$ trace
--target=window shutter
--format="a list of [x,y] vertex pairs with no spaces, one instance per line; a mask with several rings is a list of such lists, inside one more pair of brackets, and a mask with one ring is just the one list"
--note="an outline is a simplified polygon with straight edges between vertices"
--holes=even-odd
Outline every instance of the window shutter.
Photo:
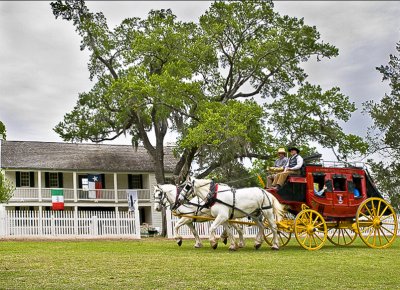
[[128,174],[128,189],[133,189],[132,180],[132,174]]
[[30,187],[35,187],[34,174],[34,172],[30,172]]
[[21,186],[20,179],[20,172],[18,171],[16,171],[16,187],[20,187]]
[[49,188],[50,187],[49,184],[50,183],[49,180],[49,172],[45,172],[45,188]]
[[87,176],[85,175],[79,175],[78,178],[78,188],[80,188],[81,190],[82,186],[82,178],[87,178]]
[[63,174],[64,173],[60,172],[58,174],[58,182],[59,188],[63,188],[64,187],[63,184]]
[[106,187],[105,180],[105,174],[101,174],[102,188],[103,189],[107,188]]

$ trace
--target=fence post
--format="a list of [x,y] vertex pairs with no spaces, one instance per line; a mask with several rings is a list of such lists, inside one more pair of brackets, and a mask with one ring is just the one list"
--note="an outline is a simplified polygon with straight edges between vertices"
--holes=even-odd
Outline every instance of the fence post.
[[43,236],[43,207],[41,206],[39,206],[38,217],[38,232],[39,236]]
[[92,235],[94,236],[98,236],[98,218],[95,214],[95,216],[92,216],[91,221],[92,219]]
[[78,236],[79,232],[78,234],[78,209],[76,205],[74,208],[74,224],[73,222],[74,226],[74,235],[77,236]]
[[7,216],[7,212],[6,209],[4,205],[0,204],[0,236],[6,236]]
[[55,227],[55,220],[54,213],[52,210],[51,215],[51,235],[55,236],[56,232]]
[[140,218],[139,211],[138,202],[135,202],[134,207],[134,212],[135,218],[134,216],[135,222],[135,234],[136,238],[140,239],[141,238],[140,227],[141,221],[140,223]]
[[168,208],[166,208],[166,217],[167,233],[167,238],[172,238],[173,236],[172,222],[171,215],[171,210]]

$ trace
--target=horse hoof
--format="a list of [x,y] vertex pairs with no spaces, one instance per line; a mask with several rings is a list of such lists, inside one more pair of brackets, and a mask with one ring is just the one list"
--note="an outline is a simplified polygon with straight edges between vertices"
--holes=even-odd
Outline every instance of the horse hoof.
[[193,247],[197,248],[201,248],[204,246],[201,244],[197,244]]
[[229,247],[229,251],[237,251],[237,248],[235,247]]
[[240,248],[244,248],[245,246],[245,244],[243,243],[239,243],[238,246]]
[[218,244],[218,243],[216,243],[210,246],[215,250],[216,248],[217,250]]
[[181,246],[182,244],[182,239],[181,239],[177,241],[178,246]]
[[261,244],[255,244],[254,247],[257,251],[261,246]]
[[227,238],[226,236],[223,240],[223,242],[226,246],[227,242]]
[[279,247],[273,246],[270,248],[275,251],[278,251],[279,249]]

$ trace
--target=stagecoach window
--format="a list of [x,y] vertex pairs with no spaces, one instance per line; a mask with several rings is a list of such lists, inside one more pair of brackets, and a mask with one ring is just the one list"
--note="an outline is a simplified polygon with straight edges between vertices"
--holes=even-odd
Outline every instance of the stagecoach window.
[[323,173],[322,173],[317,172],[313,173],[313,181],[314,189],[317,191],[319,191],[323,189],[325,182],[325,174]]
[[362,194],[362,182],[363,176],[357,174],[353,174],[353,182],[352,180],[353,186],[354,188],[352,192],[354,192],[354,189],[357,189],[360,196],[361,198]]
[[346,189],[346,179],[343,177],[339,177],[341,178],[333,178],[333,185],[334,191],[345,191]]

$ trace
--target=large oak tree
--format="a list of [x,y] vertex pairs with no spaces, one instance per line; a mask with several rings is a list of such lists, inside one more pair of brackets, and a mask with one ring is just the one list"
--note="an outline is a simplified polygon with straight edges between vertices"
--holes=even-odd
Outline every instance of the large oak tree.
[[[72,112],[68,113],[55,129],[64,140],[90,140],[95,142],[114,139],[123,134],[132,136],[132,145],[143,144],[153,158],[157,182],[164,183],[163,149],[165,135],[170,131],[176,132],[178,160],[174,174],[181,177],[186,175],[194,161],[200,164],[199,175],[203,177],[213,170],[235,159],[247,157],[269,158],[268,149],[275,138],[265,126],[265,112],[255,97],[270,99],[284,95],[287,91],[303,84],[307,76],[300,64],[312,57],[320,58],[337,56],[338,51],[334,46],[322,42],[316,28],[304,24],[304,20],[280,15],[274,11],[272,1],[259,1],[215,2],[201,17],[199,23],[178,21],[170,10],[151,10],[146,19],[128,18],[111,31],[103,14],[90,12],[84,1],[58,1],[51,4],[54,15],[72,22],[82,39],[81,49],[90,50],[89,72],[94,84],[92,90],[80,94],[77,104]],[[156,142],[151,142],[151,133]]]

